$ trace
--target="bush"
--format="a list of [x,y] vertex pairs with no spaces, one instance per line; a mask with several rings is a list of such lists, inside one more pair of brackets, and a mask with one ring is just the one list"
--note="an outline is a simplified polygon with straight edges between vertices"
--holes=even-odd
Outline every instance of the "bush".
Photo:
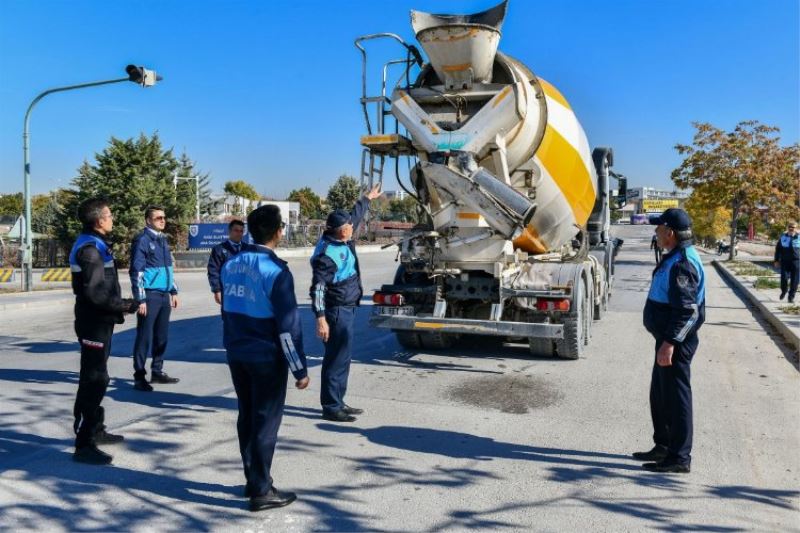
[[780,287],[780,283],[778,279],[773,277],[758,277],[754,283],[753,287],[756,289],[775,289]]

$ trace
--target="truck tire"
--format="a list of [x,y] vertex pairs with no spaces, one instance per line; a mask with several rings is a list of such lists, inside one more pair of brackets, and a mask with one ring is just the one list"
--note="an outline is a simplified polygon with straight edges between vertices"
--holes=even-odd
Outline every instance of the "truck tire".
[[599,303],[595,305],[594,310],[594,320],[600,320],[604,315],[607,310],[608,306],[608,302],[609,294],[607,286],[605,286],[602,292],[601,298]]
[[555,345],[557,356],[562,359],[577,360],[584,353],[585,340],[584,336],[585,328],[584,322],[586,318],[584,288],[583,282],[577,284],[578,289],[576,294],[574,300],[576,306],[575,315],[564,320],[563,339],[556,339]]
[[403,348],[410,349],[418,349],[422,347],[419,334],[415,332],[411,331],[399,330],[395,330],[395,334],[398,342]]
[[551,338],[539,338],[531,337],[529,340],[529,349],[532,356],[539,357],[553,357],[555,353],[554,342]]
[[455,336],[452,334],[435,332],[431,333],[419,333],[418,336],[420,339],[422,347],[429,349],[440,350],[450,348],[453,344],[455,340]]

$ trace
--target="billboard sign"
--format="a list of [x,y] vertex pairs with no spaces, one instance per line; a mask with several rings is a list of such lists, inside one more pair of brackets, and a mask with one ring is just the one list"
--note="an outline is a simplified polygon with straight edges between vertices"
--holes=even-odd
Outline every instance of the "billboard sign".
[[670,208],[675,208],[679,207],[679,203],[678,199],[646,199],[642,201],[642,211],[646,213],[660,213]]
[[[189,224],[188,249],[208,249],[220,244],[226,240],[228,235],[228,223],[198,223],[198,224]],[[245,224],[245,233],[243,241],[247,243],[252,243],[251,238],[247,230],[247,226]]]

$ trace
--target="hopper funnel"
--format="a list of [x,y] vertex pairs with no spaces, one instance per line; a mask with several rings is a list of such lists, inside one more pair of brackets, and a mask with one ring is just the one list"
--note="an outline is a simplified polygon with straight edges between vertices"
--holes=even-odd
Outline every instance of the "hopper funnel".
[[493,65],[500,38],[500,30],[506,14],[507,0],[496,6],[481,13],[469,15],[454,15],[432,14],[411,10],[412,27],[420,44],[425,51],[435,72],[448,90],[466,90],[471,88],[473,83],[490,83]]

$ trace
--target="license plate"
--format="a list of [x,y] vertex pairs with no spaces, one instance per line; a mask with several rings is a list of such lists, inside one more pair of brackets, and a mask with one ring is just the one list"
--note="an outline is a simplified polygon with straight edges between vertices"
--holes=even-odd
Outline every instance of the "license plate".
[[387,315],[404,315],[409,316],[414,314],[414,310],[413,306],[376,306],[376,314]]

